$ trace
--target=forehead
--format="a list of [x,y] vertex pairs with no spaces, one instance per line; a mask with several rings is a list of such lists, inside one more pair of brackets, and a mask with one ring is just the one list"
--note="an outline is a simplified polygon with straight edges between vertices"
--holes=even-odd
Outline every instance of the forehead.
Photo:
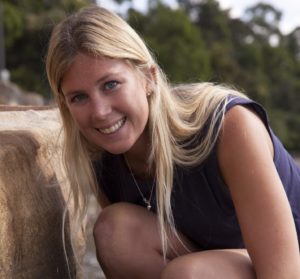
[[75,88],[84,87],[89,85],[98,83],[99,81],[103,80],[107,77],[115,77],[116,75],[121,78],[122,77],[125,79],[133,79],[141,81],[144,79],[139,70],[130,62],[128,60],[122,59],[111,58],[103,56],[95,56],[88,54],[82,53],[78,53],[74,58],[69,67],[63,76],[61,84],[61,90],[64,92],[72,90]]
[[110,58],[102,56],[95,56],[87,54],[82,53],[78,53],[74,58],[69,67],[63,76],[61,83],[62,87],[67,83],[71,82],[74,83],[82,82],[83,80],[87,80],[98,79],[104,76],[118,74],[132,74],[136,72],[133,65],[127,61],[123,59],[118,59]]
[[113,71],[117,71],[121,69],[124,70],[125,68],[128,70],[129,67],[131,71],[133,68],[129,66],[129,63],[122,59],[117,59],[101,56],[95,56],[87,54],[82,53],[78,53],[74,58],[64,76],[68,75],[71,72],[80,72],[97,70],[97,72]]

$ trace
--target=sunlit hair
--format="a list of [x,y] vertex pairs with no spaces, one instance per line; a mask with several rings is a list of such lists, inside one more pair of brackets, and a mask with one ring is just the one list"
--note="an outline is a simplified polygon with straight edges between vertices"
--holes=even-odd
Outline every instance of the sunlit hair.
[[[166,230],[166,223],[175,229],[171,207],[171,196],[174,164],[185,166],[199,164],[207,157],[218,137],[218,133],[222,123],[226,101],[228,95],[243,95],[236,91],[208,83],[198,83],[187,85],[179,85],[172,88],[143,41],[137,34],[125,21],[115,14],[105,9],[94,6],[90,6],[67,18],[55,27],[50,40],[46,63],[47,73],[50,85],[55,95],[62,117],[65,138],[63,148],[65,165],[71,186],[75,209],[77,209],[78,225],[86,212],[86,202],[90,191],[94,192],[101,204],[103,202],[99,193],[102,189],[96,183],[91,162],[92,161],[91,152],[93,148],[80,133],[70,114],[61,90],[61,83],[64,75],[74,60],[76,54],[80,52],[98,57],[104,57],[124,59],[129,62],[141,73],[154,69],[153,74],[152,93],[149,98],[149,127],[152,144],[151,154],[149,158],[150,166],[154,163],[157,186],[156,192],[157,198],[157,213],[160,226],[163,251],[166,256],[168,241]],[[186,148],[187,144],[191,145],[197,135],[205,130],[200,141],[192,148]],[[209,119],[210,126],[204,126]],[[101,150],[97,153],[101,158]]]

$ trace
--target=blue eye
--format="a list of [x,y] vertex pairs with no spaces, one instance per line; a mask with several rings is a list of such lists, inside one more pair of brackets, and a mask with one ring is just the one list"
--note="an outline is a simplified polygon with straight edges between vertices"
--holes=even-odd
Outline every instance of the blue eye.
[[83,101],[85,99],[86,99],[87,96],[84,94],[77,94],[79,95],[75,95],[75,96],[71,98],[71,103],[77,103]]
[[119,83],[120,82],[114,80],[112,81],[106,82],[104,85],[104,89],[107,90],[111,90],[115,89],[115,88]]

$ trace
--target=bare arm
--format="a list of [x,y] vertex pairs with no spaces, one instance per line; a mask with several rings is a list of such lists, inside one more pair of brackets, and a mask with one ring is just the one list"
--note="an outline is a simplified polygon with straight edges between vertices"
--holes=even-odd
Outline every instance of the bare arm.
[[273,161],[273,146],[269,135],[262,121],[251,111],[241,106],[236,106],[226,114],[223,128],[220,138],[218,149],[218,156],[222,174],[231,193],[246,246],[259,279],[277,279],[300,278],[300,261],[296,231],[292,214],[287,197]]

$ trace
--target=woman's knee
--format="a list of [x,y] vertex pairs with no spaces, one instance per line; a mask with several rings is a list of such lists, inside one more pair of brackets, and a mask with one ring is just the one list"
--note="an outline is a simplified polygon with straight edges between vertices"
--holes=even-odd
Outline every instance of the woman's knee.
[[211,251],[206,251],[188,254],[188,255],[177,258],[168,263],[162,274],[162,279],[176,279],[183,278],[187,279],[198,278],[217,279],[215,278],[234,279],[240,278],[247,279],[255,279],[255,273],[250,259],[246,252],[239,250],[213,250]]
[[120,234],[124,235],[128,231],[129,231],[134,224],[135,214],[132,214],[132,209],[133,205],[128,204],[124,203],[116,203],[107,207],[101,211],[96,221],[94,226],[93,233],[95,241],[104,244],[109,245],[114,238],[116,238],[116,234]]
[[188,279],[202,277],[195,277],[196,273],[194,271],[193,262],[189,261],[187,257],[183,256],[176,258],[169,262],[166,266],[162,273],[161,278],[162,279],[179,279],[183,278]]
[[118,273],[122,274],[125,272],[128,274],[132,274],[144,266],[143,260],[145,257],[156,258],[157,253],[156,252],[160,244],[159,233],[157,227],[157,223],[155,215],[142,207],[130,204],[122,203],[116,203],[105,208],[99,215],[94,227],[94,237],[98,261],[107,276]]
[[129,250],[132,234],[134,221],[131,219],[135,219],[134,215],[131,211],[132,205],[124,203],[117,203],[109,206],[102,210],[99,215],[96,221],[94,226],[93,233],[97,256],[98,260],[102,267],[108,267],[113,263],[118,262],[120,255],[125,253]]
[[157,223],[155,215],[152,213],[139,206],[126,203],[117,203],[109,206],[102,210],[94,226],[93,234],[97,251],[100,254],[109,252],[113,253],[115,249],[118,254],[122,249],[126,250],[134,244],[142,243],[146,249],[147,244],[147,239],[152,241],[152,245],[159,245],[159,234],[157,228]]

